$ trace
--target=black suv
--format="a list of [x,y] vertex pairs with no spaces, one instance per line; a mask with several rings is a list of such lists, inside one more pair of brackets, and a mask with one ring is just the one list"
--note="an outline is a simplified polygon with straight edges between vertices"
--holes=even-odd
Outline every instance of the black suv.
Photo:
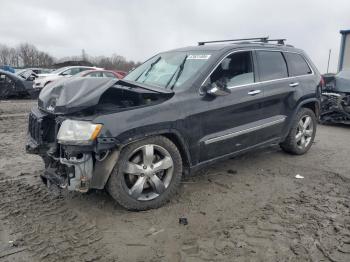
[[319,112],[321,76],[314,65],[302,50],[286,45],[281,39],[275,45],[267,38],[219,41],[227,43],[200,42],[198,46],[182,48],[158,54],[151,58],[131,72],[122,80],[98,78],[82,78],[66,79],[44,88],[39,97],[38,106],[32,109],[29,118],[27,149],[29,153],[39,154],[43,159],[46,167],[41,179],[48,185],[83,192],[93,188],[102,189],[106,187],[111,196],[126,209],[143,210],[160,207],[173,196],[180,184],[182,176],[214,162],[266,145],[278,143],[284,151],[294,154],[303,154],[309,150],[314,140]]

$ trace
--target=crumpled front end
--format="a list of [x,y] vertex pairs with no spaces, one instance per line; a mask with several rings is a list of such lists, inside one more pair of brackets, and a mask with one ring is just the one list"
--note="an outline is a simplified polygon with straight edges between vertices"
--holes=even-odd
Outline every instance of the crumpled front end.
[[321,122],[328,123],[337,123],[350,124],[350,93],[323,92],[322,97],[322,101],[321,106],[322,104]]
[[[105,185],[113,168],[117,162],[119,152],[116,134],[111,134],[106,125],[117,121],[115,114],[124,113],[129,110],[155,105],[164,102],[175,94],[171,91],[162,91],[155,88],[142,85],[138,85],[120,80],[97,78],[80,78],[78,79],[66,79],[45,87],[40,94],[37,108],[33,108],[29,116],[27,152],[40,155],[44,159],[46,172],[41,176],[47,185],[57,185],[61,188],[77,191],[84,192],[91,188],[102,189]],[[94,123],[94,119],[110,113],[114,117],[104,119],[105,123]]]
[[63,122],[67,119],[46,113],[37,108],[33,108],[29,116],[28,125],[28,134],[26,148],[27,153],[40,155],[43,159],[45,164],[45,171],[41,176],[44,183],[50,187],[54,186],[71,191],[87,192],[90,188],[102,189],[107,181],[112,170],[117,161],[119,153],[116,147],[114,139],[106,138],[97,138],[89,143],[82,144],[66,143],[57,139],[58,132]]

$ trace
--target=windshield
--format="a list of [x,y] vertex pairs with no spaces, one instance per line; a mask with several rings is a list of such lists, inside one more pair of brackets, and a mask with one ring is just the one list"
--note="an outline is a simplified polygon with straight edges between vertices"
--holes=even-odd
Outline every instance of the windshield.
[[209,59],[213,51],[189,51],[187,52],[175,51],[173,52],[162,53],[153,57],[128,74],[124,79],[127,80],[148,84],[164,88],[172,89],[181,87],[185,81],[189,79],[199,71]]

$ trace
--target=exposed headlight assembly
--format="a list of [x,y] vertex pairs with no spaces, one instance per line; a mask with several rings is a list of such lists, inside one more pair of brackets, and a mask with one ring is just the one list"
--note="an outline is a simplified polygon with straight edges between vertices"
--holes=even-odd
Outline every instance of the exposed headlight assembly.
[[91,144],[96,138],[100,132],[102,128],[102,124],[94,124],[90,122],[86,121],[64,120],[61,125],[61,126],[57,135],[58,142],[62,144],[85,145]]

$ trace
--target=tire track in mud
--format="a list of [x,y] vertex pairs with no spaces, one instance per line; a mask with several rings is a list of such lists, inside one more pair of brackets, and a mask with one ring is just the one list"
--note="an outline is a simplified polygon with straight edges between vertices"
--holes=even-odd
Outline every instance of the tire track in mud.
[[32,261],[116,261],[116,258],[109,257],[108,252],[102,240],[103,236],[99,231],[96,225],[75,211],[68,208],[65,203],[64,199],[60,197],[53,197],[44,186],[26,184],[25,182],[17,180],[2,180],[0,183],[0,212],[1,220],[7,222],[11,231],[12,238],[16,239],[16,243],[17,247],[24,247],[31,255]]
[[302,188],[293,195],[278,198],[260,208],[249,213],[243,219],[228,221],[217,228],[208,229],[209,234],[204,234],[198,238],[192,238],[185,240],[182,246],[181,257],[187,258],[192,257],[204,261],[231,261],[234,257],[234,261],[321,261],[344,262],[350,262],[350,180],[336,174],[328,173],[323,175],[321,180]]

